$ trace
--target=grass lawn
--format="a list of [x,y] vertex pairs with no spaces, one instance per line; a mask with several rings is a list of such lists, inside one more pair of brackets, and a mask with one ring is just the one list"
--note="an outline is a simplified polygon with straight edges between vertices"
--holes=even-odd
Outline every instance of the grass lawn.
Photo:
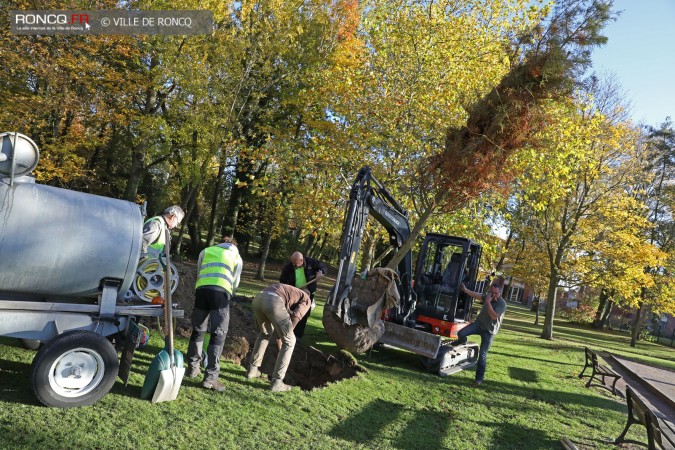
[[[577,376],[583,366],[583,346],[609,351],[646,363],[675,370],[675,350],[666,346],[641,342],[636,350],[628,347],[629,337],[623,333],[601,332],[557,321],[554,330],[555,341],[539,340],[541,326],[533,326],[534,314],[519,305],[509,304],[503,328],[496,338],[489,355],[486,381],[479,389],[472,386],[474,371],[460,372],[444,379],[421,371],[416,355],[391,348],[357,357],[366,373],[307,393],[296,388],[287,393],[271,393],[268,381],[244,379],[245,368],[225,362],[221,366],[221,379],[227,387],[225,394],[202,389],[196,381],[184,380],[177,401],[153,405],[138,398],[148,364],[159,350],[160,338],[155,332],[149,346],[136,354],[128,387],[124,387],[118,380],[110,393],[94,406],[67,410],[40,407],[32,394],[29,380],[30,366],[34,352],[20,348],[15,340],[0,338],[0,448],[172,448],[319,449],[323,448],[462,449],[541,449],[562,448],[559,440],[566,435],[580,448],[617,448],[607,442],[620,434],[626,421],[625,402],[600,389],[586,389]],[[305,340],[325,351],[337,351],[324,333],[320,319],[327,292],[324,284],[316,295],[320,302],[309,321]],[[253,295],[263,286],[245,273],[238,294]],[[647,443],[644,429],[634,425],[628,437]],[[179,338],[176,345],[185,353],[188,341]]]

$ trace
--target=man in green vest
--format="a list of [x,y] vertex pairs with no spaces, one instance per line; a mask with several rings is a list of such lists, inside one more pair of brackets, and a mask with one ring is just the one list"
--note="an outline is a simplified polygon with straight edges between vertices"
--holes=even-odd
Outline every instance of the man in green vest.
[[185,214],[181,207],[176,204],[167,208],[161,216],[156,216],[149,219],[144,223],[142,238],[142,254],[150,253],[161,254],[164,249],[165,229],[171,230],[180,224]]
[[226,388],[218,381],[220,365],[220,359],[229,325],[229,303],[239,284],[243,263],[236,246],[236,241],[229,237],[224,237],[221,244],[204,249],[201,253],[198,260],[195,303],[192,315],[192,332],[189,343],[187,357],[189,367],[187,377],[192,378],[199,376],[202,356],[203,343],[210,317],[210,326],[208,330],[211,336],[207,351],[207,364],[202,387],[222,392]]
[[297,251],[291,255],[290,262],[283,267],[279,282],[300,288],[304,288],[309,291],[312,304],[309,312],[305,314],[294,329],[294,333],[297,339],[302,339],[308,319],[315,306],[314,298],[317,287],[318,280],[327,273],[326,266],[320,261],[310,257],[306,257],[301,253]]

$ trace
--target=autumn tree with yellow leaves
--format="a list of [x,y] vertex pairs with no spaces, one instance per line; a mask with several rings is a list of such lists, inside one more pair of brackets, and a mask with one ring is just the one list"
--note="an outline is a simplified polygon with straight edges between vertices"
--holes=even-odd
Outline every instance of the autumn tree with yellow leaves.
[[511,62],[507,72],[495,87],[467,107],[468,118],[465,124],[461,123],[448,129],[442,151],[420,161],[417,171],[415,190],[424,206],[408,240],[388,265],[393,268],[412,246],[430,216],[438,211],[457,209],[487,190],[505,188],[514,175],[508,164],[509,156],[519,149],[538,145],[538,133],[547,127],[552,121],[548,114],[547,105],[558,101],[565,102],[572,94],[579,75],[590,63],[589,51],[607,40],[601,34],[602,27],[613,18],[609,2],[585,2],[580,0],[563,3],[553,10],[546,23],[534,27],[511,42],[510,52]]
[[532,237],[528,242],[529,254],[538,258],[527,258],[519,264],[537,267],[540,275],[547,280],[546,315],[542,337],[550,340],[553,336],[553,324],[558,288],[564,285],[570,286],[587,284],[620,291],[626,299],[639,295],[641,288],[653,285],[653,280],[644,276],[644,266],[658,264],[662,256],[656,247],[648,245],[643,238],[650,225],[644,216],[645,206],[630,195],[630,188],[641,175],[635,148],[635,136],[630,127],[612,124],[599,112],[595,111],[580,99],[565,106],[559,105],[549,111],[554,125],[540,133],[541,140],[546,143],[545,151],[533,148],[520,154],[519,159],[525,166],[518,180],[518,193],[519,215],[527,219],[520,225],[522,232]]

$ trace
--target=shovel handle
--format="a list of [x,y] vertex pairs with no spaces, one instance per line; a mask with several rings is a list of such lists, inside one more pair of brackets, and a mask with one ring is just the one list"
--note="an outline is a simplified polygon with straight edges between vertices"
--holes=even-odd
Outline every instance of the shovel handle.
[[165,287],[164,285],[165,295],[165,300],[164,304],[165,312],[165,327],[167,331],[170,361],[171,367],[175,366],[174,353],[173,328],[172,312],[173,306],[171,298],[170,261],[170,252],[171,238],[170,231],[167,227],[165,230],[165,256],[166,264],[164,268],[165,271],[164,276]]
[[[313,283],[318,281],[319,277],[315,277],[307,282],[303,285],[297,288],[302,289]],[[325,274],[320,278],[325,278],[328,280],[332,280],[329,278],[327,278],[327,276]]]
[[303,285],[298,287],[298,289],[302,289],[315,282],[319,279],[315,277],[316,278],[314,278],[307,282]]

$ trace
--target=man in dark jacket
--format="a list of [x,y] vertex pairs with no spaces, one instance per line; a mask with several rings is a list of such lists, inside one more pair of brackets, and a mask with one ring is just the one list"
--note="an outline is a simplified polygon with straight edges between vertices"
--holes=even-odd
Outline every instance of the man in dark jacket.
[[[282,270],[279,281],[284,284],[287,284],[292,286],[309,290],[312,303],[312,311],[315,305],[314,297],[317,287],[318,279],[327,273],[326,267],[323,263],[316,259],[308,257],[304,257],[302,253],[296,251],[291,256],[291,260]],[[311,311],[311,309],[301,320],[294,329],[294,333],[297,339],[301,339],[303,337],[306,324]],[[308,284],[307,283],[315,279],[317,280]]]

